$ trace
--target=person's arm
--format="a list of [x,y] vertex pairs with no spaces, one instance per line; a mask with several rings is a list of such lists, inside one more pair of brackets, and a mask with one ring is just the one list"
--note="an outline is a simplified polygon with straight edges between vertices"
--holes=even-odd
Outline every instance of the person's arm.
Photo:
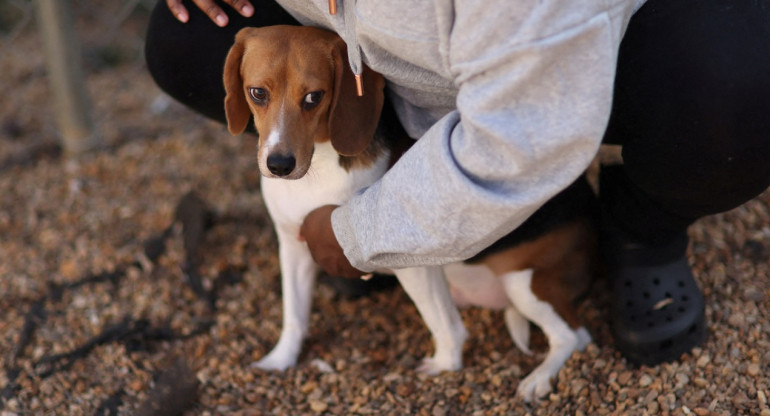
[[447,62],[459,87],[457,110],[445,116],[428,131],[379,182],[332,213],[331,218],[334,232],[350,264],[361,270],[443,264],[468,258],[518,226],[541,205],[572,182],[588,165],[598,149],[609,115],[620,26],[602,11],[586,11],[588,7],[572,2],[534,2],[529,6],[494,8],[484,1],[456,1],[453,29],[448,38]]

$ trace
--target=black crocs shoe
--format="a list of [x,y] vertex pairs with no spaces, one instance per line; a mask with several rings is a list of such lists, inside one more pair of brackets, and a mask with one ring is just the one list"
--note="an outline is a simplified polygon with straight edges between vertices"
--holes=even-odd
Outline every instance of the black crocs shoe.
[[632,364],[650,366],[679,359],[682,354],[688,352],[703,342],[707,334],[704,313],[704,299],[685,256],[688,240],[684,232],[678,239],[662,247],[650,247],[614,240],[605,255],[610,256],[608,270],[613,292],[612,311],[612,330],[617,347]]

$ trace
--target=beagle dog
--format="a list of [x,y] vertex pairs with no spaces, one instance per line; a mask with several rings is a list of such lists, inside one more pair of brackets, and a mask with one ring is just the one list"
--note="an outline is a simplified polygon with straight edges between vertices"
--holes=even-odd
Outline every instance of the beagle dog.
[[[285,369],[296,364],[308,326],[314,282],[318,270],[305,243],[297,237],[304,217],[315,208],[329,204],[342,204],[360,190],[376,182],[399,156],[397,138],[407,138],[391,109],[384,105],[384,77],[364,67],[364,96],[358,96],[354,77],[347,64],[346,45],[338,35],[318,28],[294,26],[275,26],[241,29],[227,57],[224,70],[225,108],[230,134],[242,134],[252,117],[259,133],[257,154],[263,196],[277,232],[283,296],[283,328],[276,346],[253,366],[263,369]],[[595,242],[589,223],[579,218],[551,228],[548,232],[507,245],[505,238],[467,263],[438,267],[417,267],[392,271],[415,304],[435,340],[434,356],[425,359],[418,370],[429,374],[461,369],[463,344],[468,335],[455,303],[504,309],[505,322],[517,347],[529,354],[529,320],[542,327],[551,347],[543,363],[519,384],[518,393],[527,400],[549,393],[550,382],[573,351],[584,348],[591,338],[577,318],[573,303],[577,294],[585,290],[591,268],[592,247]],[[390,114],[394,120],[383,120]]]

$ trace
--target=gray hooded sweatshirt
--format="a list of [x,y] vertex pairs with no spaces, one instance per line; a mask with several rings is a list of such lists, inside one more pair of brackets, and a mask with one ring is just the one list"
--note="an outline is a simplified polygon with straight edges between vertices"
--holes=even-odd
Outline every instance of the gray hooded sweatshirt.
[[327,28],[340,34],[348,45],[351,68],[359,74],[362,61],[386,78],[390,97],[403,124],[416,143],[382,179],[332,213],[333,230],[352,265],[363,271],[449,263],[470,257],[513,229],[583,172],[597,152],[609,118],[618,48],[631,15],[645,0],[336,0],[338,14],[330,15],[328,0],[277,0],[303,24]]

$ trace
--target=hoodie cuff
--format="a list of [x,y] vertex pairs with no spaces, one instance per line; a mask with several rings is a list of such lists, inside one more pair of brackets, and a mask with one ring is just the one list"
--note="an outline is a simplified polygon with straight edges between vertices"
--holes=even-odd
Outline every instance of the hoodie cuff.
[[350,209],[347,204],[340,206],[333,211],[331,217],[332,229],[346,257],[353,267],[368,273],[375,271],[375,268],[367,264],[364,258],[353,227],[349,220],[350,214]]

